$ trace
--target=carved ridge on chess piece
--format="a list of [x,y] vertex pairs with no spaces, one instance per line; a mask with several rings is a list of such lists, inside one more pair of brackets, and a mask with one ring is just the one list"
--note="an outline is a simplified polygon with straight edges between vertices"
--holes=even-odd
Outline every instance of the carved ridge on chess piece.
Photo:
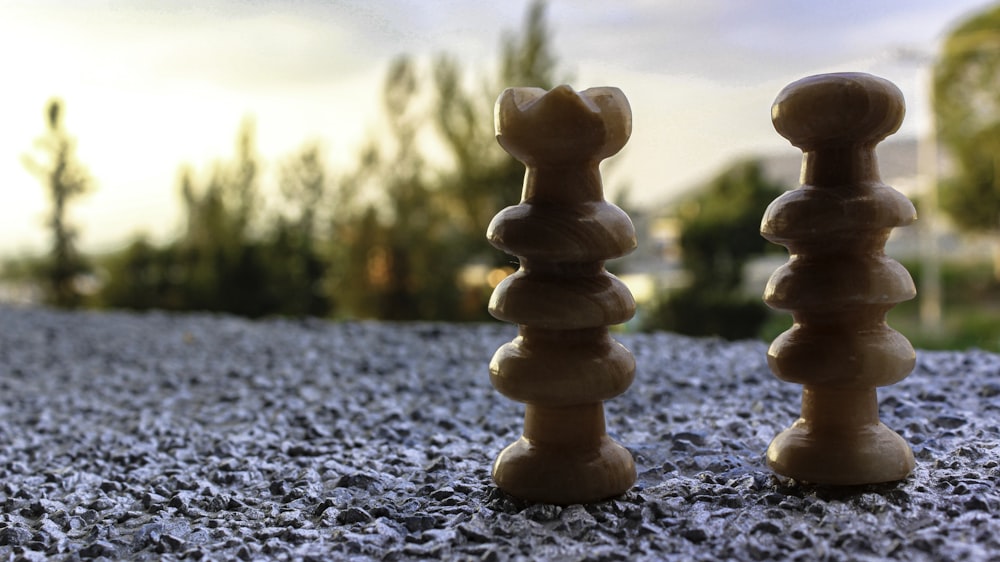
[[489,312],[498,319],[518,324],[520,335],[497,350],[490,363],[491,383],[503,395],[526,404],[523,436],[498,454],[491,473],[500,489],[525,500],[559,504],[587,503],[621,495],[633,485],[637,476],[631,454],[606,434],[603,401],[619,395],[631,385],[636,365],[632,354],[609,335],[607,326],[624,322],[633,316],[636,305],[626,285],[604,269],[604,260],[622,256],[636,248],[633,223],[621,209],[605,201],[598,162],[622,149],[631,131],[631,113],[625,96],[616,88],[592,88],[579,93],[564,85],[547,92],[538,88],[507,88],[497,100],[495,116],[498,143],[527,166],[521,203],[502,210],[490,223],[486,236],[493,246],[520,258],[520,269],[497,286],[490,301]]
[[914,468],[913,454],[905,440],[879,421],[876,387],[892,384],[906,377],[915,365],[915,352],[906,338],[886,324],[885,315],[893,306],[916,296],[912,279],[904,267],[884,254],[884,246],[892,228],[912,223],[916,218],[915,208],[906,197],[880,181],[874,145],[898,129],[904,114],[903,96],[891,82],[865,73],[841,73],[807,77],[784,88],[771,109],[775,129],[803,151],[802,185],[771,203],[762,220],[761,233],[766,239],[789,248],[790,260],[773,273],[764,292],[764,301],[773,308],[792,312],[796,324],[773,341],[768,352],[768,364],[779,379],[804,385],[801,418],[771,441],[766,461],[775,472],[804,481],[823,484],[848,485],[895,481],[905,478]]

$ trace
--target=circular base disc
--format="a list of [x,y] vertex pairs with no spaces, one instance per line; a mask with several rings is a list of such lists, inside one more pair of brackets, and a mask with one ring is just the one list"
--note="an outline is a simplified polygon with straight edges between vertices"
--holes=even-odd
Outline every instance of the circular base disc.
[[503,450],[493,464],[492,477],[500,489],[523,500],[561,505],[596,502],[618,496],[629,490],[636,480],[636,470],[632,456],[626,449],[606,436],[603,436],[598,447],[581,451],[562,447],[545,447],[532,443],[523,437]]
[[881,423],[869,425],[849,432],[825,432],[813,431],[800,419],[796,424],[779,434],[771,443],[767,451],[767,463],[776,473],[802,481],[819,484],[844,485],[859,485],[898,481],[904,479],[914,468],[914,457],[910,448],[903,438]]

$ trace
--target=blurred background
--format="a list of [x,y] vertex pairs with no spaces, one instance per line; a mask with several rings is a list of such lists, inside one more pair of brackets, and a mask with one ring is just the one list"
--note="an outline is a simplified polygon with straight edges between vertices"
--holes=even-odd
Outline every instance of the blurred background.
[[883,180],[916,201],[919,223],[894,231],[887,252],[906,265],[918,284],[918,298],[893,309],[888,320],[921,348],[1000,347],[1000,5],[980,0],[809,3],[769,0],[750,3],[665,1],[519,0],[489,3],[447,0],[430,4],[413,0],[102,2],[0,2],[0,46],[5,74],[0,120],[0,302],[24,305],[228,312],[249,317],[312,316],[340,319],[483,321],[492,288],[516,267],[514,259],[490,248],[483,235],[493,214],[519,200],[523,168],[494,142],[492,103],[506,86],[618,86],[632,102],[635,132],[624,151],[604,164],[606,195],[633,216],[641,243],[638,252],[607,265],[632,287],[641,308],[626,330],[664,330],[729,338],[772,338],[792,323],[788,314],[767,310],[760,299],[768,275],[788,258],[786,251],[759,238],[759,222],[768,202],[797,185],[801,154],[773,131],[769,107],[780,88],[805,75],[841,71],[871,72],[897,83],[907,99],[907,117],[900,131],[878,147]]

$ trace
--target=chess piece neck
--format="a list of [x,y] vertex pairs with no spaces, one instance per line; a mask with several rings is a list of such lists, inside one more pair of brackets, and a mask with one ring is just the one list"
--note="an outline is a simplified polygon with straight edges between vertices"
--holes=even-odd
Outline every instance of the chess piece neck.
[[867,184],[880,182],[880,175],[878,169],[877,158],[874,147],[858,146],[827,147],[825,148],[804,152],[801,176],[801,183],[808,186],[825,187],[843,186],[857,184]]
[[536,404],[526,405],[524,430],[523,434],[525,439],[538,445],[571,450],[597,445],[606,434],[603,402],[559,407],[548,407]]
[[604,200],[603,186],[598,161],[564,166],[528,166],[525,176],[522,197],[525,202],[565,205],[589,202],[599,202]]
[[808,421],[813,430],[837,431],[845,429],[849,430],[867,425],[877,425],[879,421],[876,389],[872,387],[860,388],[816,388],[805,384],[802,396],[802,418]]

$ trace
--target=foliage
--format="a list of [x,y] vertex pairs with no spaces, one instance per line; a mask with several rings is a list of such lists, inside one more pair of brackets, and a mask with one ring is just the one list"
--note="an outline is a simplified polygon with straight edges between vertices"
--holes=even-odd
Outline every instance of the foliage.
[[768,316],[759,296],[749,297],[740,293],[744,267],[751,258],[768,250],[772,246],[758,234],[760,221],[767,206],[782,193],[783,188],[764,177],[759,161],[745,161],[736,164],[711,181],[694,197],[679,205],[681,225],[680,243],[683,264],[691,279],[690,285],[676,292],[661,295],[644,317],[643,330],[665,329],[696,336],[715,335],[730,339],[755,337]]
[[264,216],[258,178],[261,165],[255,153],[253,125],[247,120],[238,133],[236,157],[230,162],[217,162],[203,183],[190,168],[183,168],[178,185],[186,215],[186,228],[180,239],[158,248],[140,235],[124,251],[105,259],[108,280],[100,296],[105,306],[139,309],[158,308],[173,310],[214,310],[254,317],[272,314],[296,315],[328,315],[334,306],[324,287],[329,265],[322,251],[326,230],[322,228],[330,185],[318,145],[308,145],[287,161],[281,171],[282,202],[281,211],[268,218],[267,228],[254,228]]
[[[504,88],[513,86],[549,89],[557,85],[557,63],[550,44],[550,32],[545,23],[545,5],[537,2],[530,6],[525,22],[523,36],[507,34],[503,41],[498,76],[483,83],[483,88],[470,91],[462,86],[463,71],[454,57],[443,54],[436,59],[434,70],[434,82],[437,94],[434,109],[435,124],[452,156],[453,166],[442,178],[442,188],[457,205],[456,214],[461,222],[460,228],[478,242],[485,226],[501,208],[519,202],[524,169],[523,165],[497,147],[494,135],[493,106],[496,98]],[[503,256],[494,256],[494,261],[498,266],[508,261]]]
[[1000,6],[995,6],[970,18],[952,31],[943,43],[942,52],[934,70],[934,107],[938,137],[953,158],[955,166],[952,174],[942,182],[941,197],[942,207],[958,225],[969,230],[996,231],[1000,228],[1000,113]]
[[415,102],[420,90],[416,66],[409,57],[399,57],[391,64],[384,92],[384,108],[388,123],[388,142],[378,144],[372,141],[366,151],[360,167],[350,180],[361,190],[380,191],[382,196],[363,211],[357,235],[348,241],[359,255],[348,264],[352,274],[346,280],[344,290],[349,294],[369,293],[364,301],[354,301],[356,314],[391,320],[447,319],[454,308],[454,280],[458,265],[451,260],[449,224],[434,186],[430,184],[428,166],[418,148],[417,137],[424,118]]
[[335,230],[337,198],[340,193],[335,190],[322,156],[320,145],[313,143],[307,145],[283,165],[280,182],[283,208],[273,219],[270,231],[264,239],[270,241],[270,254],[273,258],[270,268],[269,291],[274,294],[282,313],[298,316],[325,316],[334,312],[336,303],[329,290],[331,267],[330,237]]
[[82,276],[90,271],[89,264],[76,247],[77,229],[69,223],[68,210],[71,202],[92,189],[92,183],[86,170],[77,160],[75,154],[75,142],[65,129],[63,122],[63,104],[59,99],[52,99],[46,106],[46,133],[35,142],[42,159],[25,156],[24,165],[40,179],[49,196],[52,206],[47,223],[51,231],[52,243],[48,258],[41,265],[40,275],[44,280],[46,302],[62,307],[75,307],[81,305],[83,298],[79,285]]
[[[159,249],[140,236],[125,251],[106,260],[108,281],[102,296],[105,306],[224,311],[253,317],[272,314],[379,318],[389,320],[465,320],[485,318],[488,286],[462,286],[458,282],[462,268],[471,264],[506,265],[510,258],[490,249],[482,236],[491,217],[505,206],[518,202],[524,168],[495,145],[491,106],[503,85],[553,87],[556,64],[541,2],[530,6],[523,34],[505,35],[497,77],[479,77],[472,88],[457,58],[443,53],[434,59],[428,73],[410,56],[398,56],[389,66],[382,92],[384,127],[363,144],[355,167],[335,176],[325,168],[318,145],[312,144],[287,160],[281,170],[281,200],[277,208],[265,209],[258,184],[261,165],[253,153],[253,129],[248,124],[240,131],[235,161],[217,165],[203,184],[189,168],[180,175],[187,227],[180,239]],[[449,157],[446,165],[431,164],[422,149],[429,141],[443,146]]]

